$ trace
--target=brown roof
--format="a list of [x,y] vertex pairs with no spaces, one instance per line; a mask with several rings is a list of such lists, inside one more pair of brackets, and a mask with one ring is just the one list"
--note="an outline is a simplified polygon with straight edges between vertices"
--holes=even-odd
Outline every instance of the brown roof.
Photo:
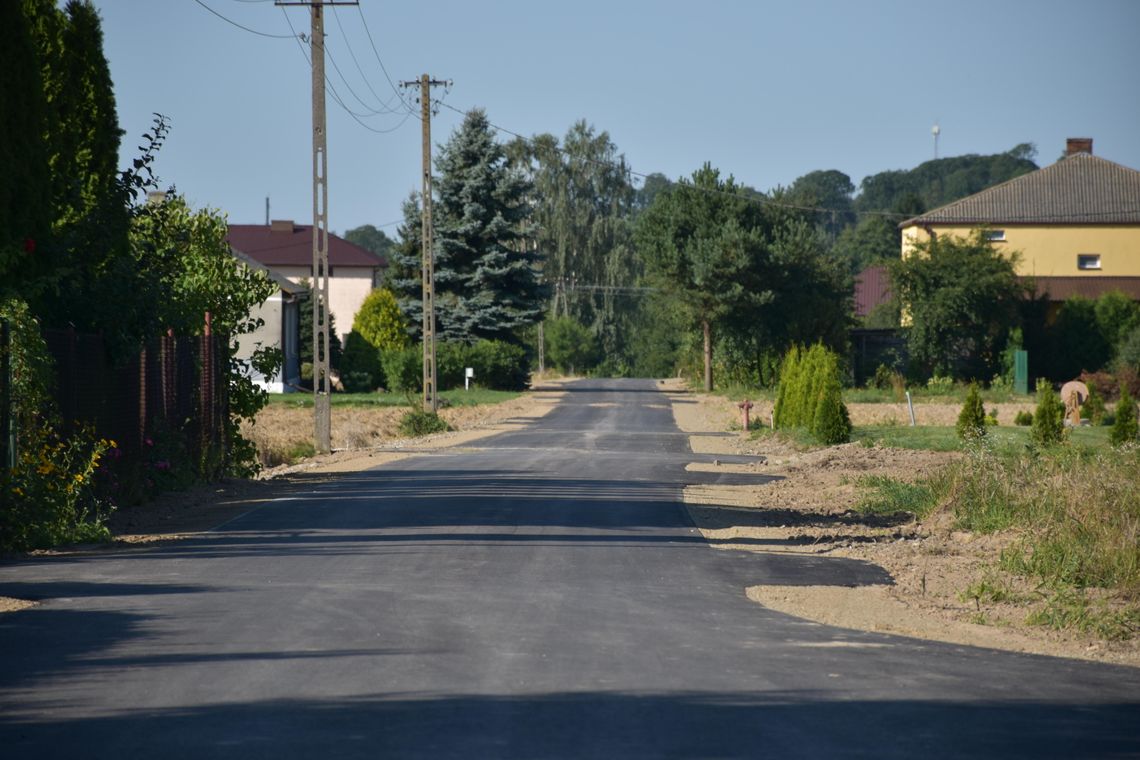
[[[229,225],[228,242],[232,248],[266,266],[301,266],[310,267],[312,263],[312,225],[297,225],[290,222],[275,221],[270,225]],[[387,261],[364,248],[330,233],[328,237],[330,267],[359,267],[380,268],[387,267]]]
[[890,299],[890,284],[887,267],[883,266],[873,266],[865,269],[856,276],[854,284],[854,312],[857,317],[866,317],[874,307],[886,302]]
[[1034,278],[1037,295],[1047,294],[1050,301],[1063,301],[1072,296],[1082,296],[1093,300],[1106,293],[1120,291],[1133,300],[1140,300],[1140,277],[1088,275],[1090,276],[1057,276],[1049,277],[1039,276]]
[[1021,176],[903,222],[900,227],[927,224],[969,224],[973,225],[1036,224],[1140,224],[1140,172],[1087,153],[1077,153],[1066,157],[1052,165]]

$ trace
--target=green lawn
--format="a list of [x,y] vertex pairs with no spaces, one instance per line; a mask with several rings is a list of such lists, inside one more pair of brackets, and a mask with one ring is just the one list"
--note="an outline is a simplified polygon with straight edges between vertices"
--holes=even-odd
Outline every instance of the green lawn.
[[[393,393],[334,393],[330,399],[331,406],[352,407],[393,407],[406,406],[408,402],[405,394]],[[474,388],[469,391],[459,389],[440,392],[440,399],[445,400],[452,406],[470,406],[499,403],[519,397],[522,393],[510,391],[498,391]],[[288,394],[269,394],[269,404],[275,406],[312,407],[314,402],[312,393],[290,393]],[[413,398],[420,398],[418,394]]]
[[[870,445],[876,444],[894,448],[945,451],[961,450],[962,444],[953,426],[923,426],[913,427],[899,426],[858,426],[853,431],[852,440]],[[1005,450],[1022,449],[1030,442],[1029,427],[987,427],[987,436],[996,448]],[[1072,444],[1085,448],[1107,447],[1109,427],[1078,427],[1069,431],[1069,439]]]

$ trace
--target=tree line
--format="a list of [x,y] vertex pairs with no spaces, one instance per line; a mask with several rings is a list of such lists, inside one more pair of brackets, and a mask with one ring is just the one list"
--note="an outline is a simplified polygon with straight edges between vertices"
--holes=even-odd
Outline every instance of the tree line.
[[[0,25],[7,39],[0,49],[0,148],[0,206],[0,318],[8,338],[0,350],[7,375],[0,378],[8,422],[17,445],[3,447],[9,459],[0,470],[0,545],[27,547],[96,534],[110,501],[141,498],[155,480],[141,471],[142,461],[108,474],[108,466],[119,450],[84,421],[63,423],[53,399],[54,370],[42,336],[43,328],[67,328],[100,336],[111,364],[125,365],[149,342],[168,334],[187,337],[203,335],[209,313],[210,329],[226,342],[228,416],[223,421],[225,442],[196,462],[175,460],[162,475],[190,480],[246,471],[255,464],[253,447],[240,436],[240,420],[251,417],[266,399],[249,378],[249,365],[237,359],[235,337],[259,327],[249,312],[275,290],[270,279],[239,264],[228,248],[226,217],[212,209],[193,209],[172,187],[161,193],[152,168],[170,128],[169,120],[156,113],[153,128],[142,136],[137,155],[124,171],[118,168],[121,137],[99,14],[89,0],[70,0],[60,8],[54,0],[18,0],[0,3]],[[280,353],[269,349],[256,353],[252,361],[259,371],[272,373]],[[182,430],[146,430],[147,441],[166,436],[172,451]]]
[[[533,363],[540,322],[548,360],[563,369],[610,375],[661,376],[679,371],[730,382],[774,384],[783,355],[793,345],[819,341],[842,352],[851,326],[851,277],[866,266],[900,258],[899,220],[1035,169],[1030,144],[993,156],[963,156],[930,161],[908,171],[886,171],[863,179],[858,194],[849,176],[837,170],[811,171],[788,186],[761,193],[708,164],[677,180],[655,173],[636,183],[624,157],[608,135],[582,120],[572,125],[561,139],[549,133],[499,142],[484,111],[474,110],[438,150],[433,204],[438,332],[447,341],[502,340],[524,348]],[[388,284],[399,304],[410,339],[418,340],[422,314],[420,278],[422,199],[413,192],[403,206],[404,220],[393,239],[370,225],[347,231],[345,237],[389,258]]]

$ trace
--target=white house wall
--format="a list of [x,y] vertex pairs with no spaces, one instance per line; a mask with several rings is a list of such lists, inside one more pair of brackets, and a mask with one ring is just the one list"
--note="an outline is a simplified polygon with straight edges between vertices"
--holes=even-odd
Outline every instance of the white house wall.
[[[334,266],[329,279],[329,309],[335,320],[338,335],[343,343],[352,328],[353,321],[364,300],[373,288],[374,267],[358,267]],[[295,283],[299,283],[303,280],[311,280],[311,268],[305,267],[273,266],[272,270]],[[302,314],[301,320],[312,316]]]
[[[268,347],[280,347],[283,327],[283,319],[284,307],[282,294],[279,290],[263,303],[251,310],[251,318],[264,320],[264,324],[254,332],[238,336],[237,358],[248,361],[256,349]],[[280,393],[286,391],[281,371],[269,378],[251,371],[252,378],[258,386],[270,392]]]

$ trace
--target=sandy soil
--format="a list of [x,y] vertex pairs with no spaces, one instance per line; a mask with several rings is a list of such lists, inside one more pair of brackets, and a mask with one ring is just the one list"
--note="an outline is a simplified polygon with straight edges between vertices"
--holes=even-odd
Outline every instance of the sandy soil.
[[[747,589],[749,598],[774,609],[827,624],[1014,651],[1102,660],[1140,666],[1140,641],[1107,642],[1077,633],[1056,631],[1026,624],[1027,605],[1038,599],[1031,587],[1013,589],[1025,597],[1020,603],[990,604],[963,597],[963,590],[991,576],[1000,551],[1017,537],[1013,535],[981,536],[953,530],[946,515],[937,514],[923,524],[904,517],[863,517],[853,509],[860,499],[859,479],[870,474],[910,481],[931,473],[960,455],[953,453],[899,450],[850,444],[804,451],[777,439],[752,441],[741,437],[692,436],[693,450],[713,454],[749,454],[765,457],[764,463],[747,465],[689,465],[693,469],[751,472],[780,478],[762,485],[688,487],[684,497],[692,518],[705,536],[716,540],[718,548],[752,551],[805,553],[852,557],[884,566],[894,579],[894,585],[856,588],[760,586]],[[675,420],[684,432],[703,433],[726,431],[740,412],[725,399],[682,393],[673,394]],[[904,405],[851,404],[850,413],[857,425],[888,419],[901,423],[907,413]],[[952,404],[924,404],[916,408],[918,418],[930,424],[953,424],[960,409]],[[1009,404],[999,411],[999,421],[1011,422],[1020,405]],[[767,539],[762,550],[751,543],[733,543],[732,539]],[[766,416],[771,405],[757,405]]]

